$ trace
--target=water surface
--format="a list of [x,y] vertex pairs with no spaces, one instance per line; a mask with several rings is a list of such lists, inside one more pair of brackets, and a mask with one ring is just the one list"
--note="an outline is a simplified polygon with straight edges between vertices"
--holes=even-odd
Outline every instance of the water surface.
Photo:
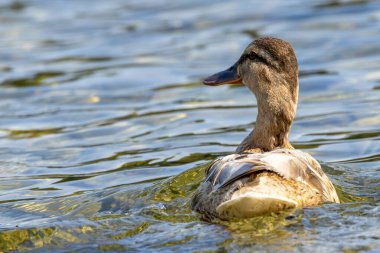
[[[0,251],[73,252],[250,252],[304,251],[333,252],[375,252],[380,250],[380,24],[380,3],[376,1],[335,0],[291,1],[187,1],[175,2],[166,0],[122,1],[79,0],[75,1],[17,1],[5,0],[0,2],[0,195]],[[291,136],[294,146],[310,153],[318,159],[339,191],[343,204],[329,204],[296,212],[291,215],[273,215],[228,223],[211,224],[200,220],[189,208],[188,202],[192,193],[203,179],[203,171],[214,158],[231,153],[252,128],[256,117],[256,101],[246,88],[238,86],[206,87],[200,84],[201,78],[230,66],[253,38],[265,35],[276,36],[290,41],[296,50],[300,66],[300,94],[299,105]]]

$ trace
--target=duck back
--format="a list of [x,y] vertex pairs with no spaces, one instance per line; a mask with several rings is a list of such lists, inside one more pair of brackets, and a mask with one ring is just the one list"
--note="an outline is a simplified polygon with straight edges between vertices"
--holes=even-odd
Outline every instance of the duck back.
[[270,212],[275,212],[299,207],[314,206],[326,202],[340,202],[334,187],[321,168],[320,164],[308,154],[302,151],[287,149],[277,149],[270,152],[260,153],[232,154],[216,160],[206,169],[206,180],[194,194],[191,205],[192,209],[202,214],[204,218],[210,220],[214,218],[228,219],[233,218],[250,217]]

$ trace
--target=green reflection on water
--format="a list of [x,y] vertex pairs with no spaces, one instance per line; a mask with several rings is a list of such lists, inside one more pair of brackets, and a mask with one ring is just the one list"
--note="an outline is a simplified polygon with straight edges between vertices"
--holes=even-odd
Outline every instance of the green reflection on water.
[[[204,179],[204,171],[208,164],[195,167],[157,184],[143,189],[124,192],[114,194],[107,198],[93,202],[89,199],[80,201],[73,198],[73,201],[62,199],[58,202],[48,202],[44,204],[35,202],[17,206],[20,210],[33,213],[50,213],[54,210],[59,210],[72,217],[85,217],[94,224],[90,225],[67,226],[57,226],[42,228],[18,228],[0,232],[0,250],[20,250],[38,248],[48,245],[54,245],[58,247],[73,243],[77,244],[90,242],[91,238],[102,237],[101,242],[97,249],[121,251],[130,248],[123,244],[116,243],[129,237],[133,240],[140,235],[148,232],[152,225],[159,223],[166,224],[175,224],[200,222],[198,216],[190,210],[189,203],[191,196],[194,191]],[[242,246],[254,243],[262,243],[264,239],[266,244],[293,237],[288,227],[299,226],[302,220],[302,211],[296,211],[277,214],[270,214],[249,219],[226,221],[215,221],[219,228],[231,234],[231,238],[218,245],[226,250],[231,243]],[[170,239],[160,244],[151,245],[155,248],[164,248],[187,243],[195,240],[193,236],[185,234],[178,239]],[[343,203],[350,202],[366,201],[366,198],[355,196],[344,192],[342,188],[337,186],[338,195]],[[115,243],[110,243],[106,240],[115,240]],[[332,172],[332,167],[326,169]],[[100,237],[99,233],[104,233]],[[279,246],[279,250],[284,248]],[[119,228],[122,224],[123,229]]]
[[[379,244],[379,111],[379,4],[375,1],[358,0],[276,1],[186,1],[93,1],[93,8],[88,8],[88,2],[79,0],[67,7],[64,1],[36,1],[0,3],[2,40],[0,70],[2,77],[0,88],[1,125],[0,152],[0,251],[18,250],[85,251],[92,246],[93,251],[225,252],[280,251],[307,252],[345,252],[376,251]],[[300,65],[300,92],[299,109],[294,127],[295,147],[309,152],[322,161],[341,161],[322,166],[336,186],[342,205],[328,204],[319,207],[228,222],[206,223],[190,210],[189,203],[193,192],[204,178],[204,169],[216,156],[230,153],[252,127],[256,104],[248,90],[242,86],[206,87],[199,82],[203,77],[229,66],[251,39],[264,35],[284,38],[294,45]],[[68,152],[74,156],[57,155]]]
[[15,139],[34,138],[41,137],[47,135],[57,134],[61,132],[62,130],[62,128],[53,128],[49,129],[44,129],[38,130],[40,129],[26,130],[9,130],[8,133],[9,138]]
[[18,88],[33,86],[43,85],[52,84],[48,82],[47,81],[51,78],[56,77],[64,75],[64,73],[63,72],[55,71],[56,72],[51,71],[49,72],[41,72],[36,74],[32,77],[28,78],[24,78],[16,79],[6,80],[1,84],[5,86],[20,87]]
[[128,237],[134,236],[140,233],[147,228],[150,224],[149,222],[143,222],[143,223],[132,229],[130,229],[119,234],[113,235],[112,234],[112,239],[119,240]]
[[[56,246],[61,247],[68,243],[86,243],[92,235],[97,236],[97,230],[101,228],[112,231],[109,235],[109,239],[116,240],[120,240],[140,234],[150,226],[152,222],[146,221],[140,222],[140,218],[133,222],[125,222],[129,218],[128,209],[130,207],[139,206],[143,208],[137,213],[155,222],[184,223],[198,221],[197,216],[193,214],[189,207],[188,202],[192,193],[197,187],[203,179],[205,166],[198,166],[156,185],[147,188],[140,191],[132,191],[122,194],[114,196],[106,201],[97,201],[93,203],[90,201],[75,201],[71,202],[65,199],[55,202],[47,202],[46,204],[34,202],[18,206],[19,210],[32,213],[50,213],[54,210],[61,210],[62,214],[71,215],[78,217],[89,217],[88,219],[95,222],[93,226],[85,225],[74,227],[54,227],[25,229],[17,228],[10,230],[0,232],[0,250],[19,250],[37,248],[53,244]],[[162,247],[179,244],[191,239],[190,237],[176,241],[171,241],[155,247]],[[119,245],[107,244],[98,249],[119,249]],[[164,209],[155,206],[154,203],[167,203]],[[120,230],[119,227],[121,223],[125,224],[124,229]],[[121,209],[125,209],[126,213],[119,213]],[[118,213],[112,213],[114,209]]]
[[62,230],[56,227],[46,228],[42,228],[22,229],[12,230],[0,233],[0,250],[25,250],[35,248],[39,248],[52,243],[54,237],[54,245],[62,247],[68,243],[82,243],[86,241],[77,234],[92,232],[93,228],[89,226],[84,226],[66,230]]

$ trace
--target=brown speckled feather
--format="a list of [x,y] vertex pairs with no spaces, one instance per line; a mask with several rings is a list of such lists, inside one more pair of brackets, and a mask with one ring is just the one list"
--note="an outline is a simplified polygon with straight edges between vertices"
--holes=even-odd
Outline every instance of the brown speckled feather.
[[[334,187],[321,168],[320,164],[312,157],[303,151],[284,149],[277,149],[272,151],[263,153],[239,154],[232,154],[218,159],[206,169],[206,179],[194,194],[191,205],[192,209],[197,211],[202,214],[205,219],[210,220],[216,217],[222,218],[216,211],[218,206],[230,200],[232,196],[240,191],[250,191],[255,192],[256,188],[249,186],[255,175],[259,175],[266,171],[274,173],[278,175],[280,184],[291,189],[288,193],[284,190],[284,195],[293,197],[299,203],[299,207],[303,207],[303,205],[317,205],[326,202],[340,202]],[[302,190],[301,193],[293,190],[289,185],[295,185]],[[317,198],[309,201],[305,199],[314,196],[321,196],[321,199]],[[270,187],[280,187],[268,183],[268,190],[271,191]]]
[[312,157],[308,154],[298,150],[278,149],[270,152],[246,154],[231,154],[215,161],[208,169],[206,182],[211,183],[213,190],[215,190],[224,187],[237,180],[251,174],[261,171],[273,171],[286,179],[290,179],[307,184],[318,190],[322,195],[325,202],[337,202],[339,201],[334,187],[321,168],[320,164]]

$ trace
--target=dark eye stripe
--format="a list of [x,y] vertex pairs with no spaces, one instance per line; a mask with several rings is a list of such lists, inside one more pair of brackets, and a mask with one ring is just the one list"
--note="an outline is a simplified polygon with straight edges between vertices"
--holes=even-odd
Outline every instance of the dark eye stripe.
[[244,58],[249,60],[254,61],[260,62],[276,69],[277,69],[277,66],[273,63],[271,59],[268,59],[263,57],[259,55],[253,51],[252,51],[247,54],[246,54]]
[[259,55],[253,51],[249,52],[247,56],[248,58],[249,59],[253,61],[256,61],[254,60],[262,62],[266,64],[268,64],[268,61],[263,57]]
[[269,64],[267,60],[267,59],[264,58],[258,55],[257,54],[257,59],[262,62],[268,64]]

